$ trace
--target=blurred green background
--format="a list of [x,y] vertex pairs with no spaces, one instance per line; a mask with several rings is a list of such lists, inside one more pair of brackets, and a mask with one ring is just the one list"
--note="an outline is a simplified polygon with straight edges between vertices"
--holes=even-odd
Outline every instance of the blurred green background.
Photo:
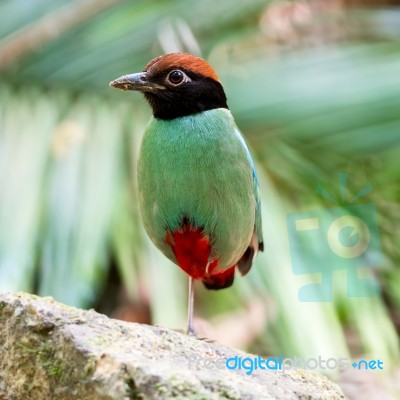
[[[343,357],[381,359],[385,364],[385,373],[365,374],[354,383],[350,372],[336,376],[350,398],[372,398],[397,398],[395,374],[399,357],[400,302],[400,1],[282,0],[201,0],[136,1],[110,0],[2,0],[0,10],[0,291],[25,291],[52,296],[59,301],[81,307],[91,307],[118,318],[179,328],[185,326],[187,277],[156,250],[143,231],[137,205],[136,156],[151,110],[139,94],[111,90],[107,83],[120,75],[140,71],[151,58],[167,52],[186,51],[205,57],[217,71],[226,89],[229,106],[253,153],[259,173],[263,206],[265,252],[258,257],[251,273],[228,290],[210,293],[197,284],[195,310],[199,331],[225,343],[265,355]],[[289,213],[322,209],[330,219],[330,207],[345,209],[361,189],[373,187],[351,204],[373,203],[376,207],[381,252],[365,258],[361,274],[380,283],[380,296],[350,297],[346,293],[347,277],[341,270],[333,273],[333,301],[299,302],[298,293],[303,285],[320,280],[318,265],[323,269],[330,256],[323,250],[324,232],[315,240],[301,240],[301,252],[314,260],[314,274],[296,274],[290,249],[287,220]],[[346,188],[338,183],[347,175]]]

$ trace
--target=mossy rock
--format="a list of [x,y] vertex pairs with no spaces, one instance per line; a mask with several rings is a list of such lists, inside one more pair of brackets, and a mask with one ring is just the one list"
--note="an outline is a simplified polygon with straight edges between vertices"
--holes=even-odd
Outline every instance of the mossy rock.
[[[218,399],[240,400],[251,399],[280,399],[328,400],[345,399],[340,389],[326,378],[316,373],[300,370],[281,371],[258,370],[248,375],[242,370],[230,370],[215,361],[237,356],[242,357],[256,357],[215,343],[210,343],[163,328],[114,320],[93,311],[87,311],[65,306],[49,298],[44,298],[22,293],[0,295],[0,347],[2,351],[0,362],[0,400],[74,400],[193,399],[203,400]],[[201,365],[194,361],[201,360]]]

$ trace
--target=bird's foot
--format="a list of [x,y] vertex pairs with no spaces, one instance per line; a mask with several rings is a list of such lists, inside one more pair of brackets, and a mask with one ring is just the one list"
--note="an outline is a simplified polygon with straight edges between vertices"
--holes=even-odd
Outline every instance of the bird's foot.
[[216,341],[207,337],[199,336],[196,331],[192,328],[193,329],[187,329],[186,332],[187,335],[193,337],[198,340],[201,341],[203,341],[207,343],[216,343]]
[[188,327],[186,330],[186,334],[189,336],[196,337],[197,339],[197,334],[195,330],[192,326]]
[[193,330],[188,331],[187,329],[177,328],[171,328],[172,331],[189,336],[196,337],[197,339],[197,335],[195,331]]
[[219,343],[215,340],[211,339],[207,337],[198,336],[198,334],[193,330],[188,331],[186,328],[186,330],[182,329],[170,329],[173,330],[175,332],[186,335],[190,337],[192,337],[200,341],[201,341],[212,344]]

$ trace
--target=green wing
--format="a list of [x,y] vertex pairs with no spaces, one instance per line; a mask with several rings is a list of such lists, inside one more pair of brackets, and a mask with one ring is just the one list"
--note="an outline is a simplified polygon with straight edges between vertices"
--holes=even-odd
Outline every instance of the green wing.
[[235,130],[242,144],[246,151],[247,157],[252,169],[253,181],[253,192],[256,205],[255,212],[255,221],[254,232],[250,243],[247,249],[238,263],[238,268],[242,276],[243,275],[247,274],[251,267],[254,259],[258,251],[263,251],[264,247],[262,229],[262,225],[261,202],[258,178],[256,172],[253,160],[246,144],[242,136],[238,130]]

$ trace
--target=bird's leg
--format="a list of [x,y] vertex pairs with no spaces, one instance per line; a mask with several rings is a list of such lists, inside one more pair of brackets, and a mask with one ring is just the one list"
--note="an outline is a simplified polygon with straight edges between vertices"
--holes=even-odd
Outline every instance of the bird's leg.
[[187,334],[190,335],[196,336],[196,334],[193,325],[193,315],[194,295],[194,283],[195,281],[193,277],[189,276],[189,281],[188,302],[188,319],[187,330]]
[[194,336],[196,339],[204,341],[210,343],[215,343],[217,342],[213,340],[205,337],[198,337],[194,328],[193,323],[193,317],[194,295],[194,288],[195,280],[193,277],[189,276],[189,281],[188,302],[188,317],[187,332],[186,330],[187,335]]

